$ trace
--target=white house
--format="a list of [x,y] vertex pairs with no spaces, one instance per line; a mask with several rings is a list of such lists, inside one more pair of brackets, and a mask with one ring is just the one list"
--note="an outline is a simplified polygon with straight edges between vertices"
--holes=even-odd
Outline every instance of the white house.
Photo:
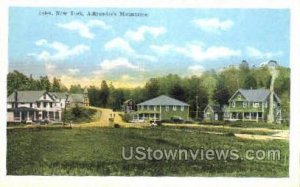
[[67,107],[73,107],[77,106],[84,107],[89,107],[89,102],[87,90],[85,90],[84,94],[71,94],[60,92],[35,91],[16,91],[11,94],[7,99],[7,122],[27,122],[25,123],[38,121],[57,122],[62,121],[62,116],[63,110]]
[[46,91],[14,91],[7,99],[7,122],[22,122],[45,121],[61,121],[62,117],[62,111],[65,105],[65,100],[60,99],[56,97],[52,92],[52,94]]

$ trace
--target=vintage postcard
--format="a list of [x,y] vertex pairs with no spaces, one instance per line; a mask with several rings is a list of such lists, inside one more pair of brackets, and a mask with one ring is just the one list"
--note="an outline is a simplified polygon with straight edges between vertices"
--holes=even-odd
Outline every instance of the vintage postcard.
[[291,11],[287,8],[227,8],[109,7],[54,7],[44,6],[38,7],[8,6],[8,70],[6,78],[6,176],[91,176],[206,177],[210,178],[221,177],[289,178],[291,165],[290,132],[291,123]]

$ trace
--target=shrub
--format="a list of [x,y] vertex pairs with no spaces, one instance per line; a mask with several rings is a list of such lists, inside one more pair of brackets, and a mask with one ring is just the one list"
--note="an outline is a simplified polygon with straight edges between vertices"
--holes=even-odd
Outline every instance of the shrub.
[[66,122],[70,121],[77,122],[88,122],[92,121],[92,118],[93,116],[96,112],[96,110],[94,109],[79,107],[77,104],[74,108],[68,109],[65,115],[66,121]]
[[228,136],[235,136],[235,134],[233,132],[229,132],[224,135]]
[[114,128],[120,128],[122,127],[118,124],[114,124]]

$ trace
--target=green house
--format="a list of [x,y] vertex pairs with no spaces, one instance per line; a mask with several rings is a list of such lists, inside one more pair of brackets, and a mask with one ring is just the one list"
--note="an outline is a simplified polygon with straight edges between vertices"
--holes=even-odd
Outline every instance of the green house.
[[185,120],[189,120],[189,106],[188,104],[173,98],[169,97],[165,95],[162,95],[155,98],[145,101],[141,103],[137,104],[137,110],[136,115],[138,119],[147,120],[154,120],[152,119],[161,120],[170,120],[172,116],[173,117],[179,117]]
[[[266,121],[271,107],[272,107],[274,118],[276,122],[281,122],[281,117],[280,100],[276,93],[272,94],[270,90],[262,88],[260,89],[241,89],[237,90],[229,100],[229,105],[224,108],[224,120],[234,121],[238,120],[247,121]],[[270,97],[273,96],[273,106],[270,106]]]

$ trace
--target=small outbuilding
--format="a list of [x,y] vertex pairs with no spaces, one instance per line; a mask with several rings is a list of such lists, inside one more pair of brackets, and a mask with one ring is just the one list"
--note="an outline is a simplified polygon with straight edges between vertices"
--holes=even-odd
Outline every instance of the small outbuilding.
[[222,108],[218,105],[214,105],[208,104],[205,108],[203,112],[204,112],[204,121],[216,121],[223,120],[223,113]]

